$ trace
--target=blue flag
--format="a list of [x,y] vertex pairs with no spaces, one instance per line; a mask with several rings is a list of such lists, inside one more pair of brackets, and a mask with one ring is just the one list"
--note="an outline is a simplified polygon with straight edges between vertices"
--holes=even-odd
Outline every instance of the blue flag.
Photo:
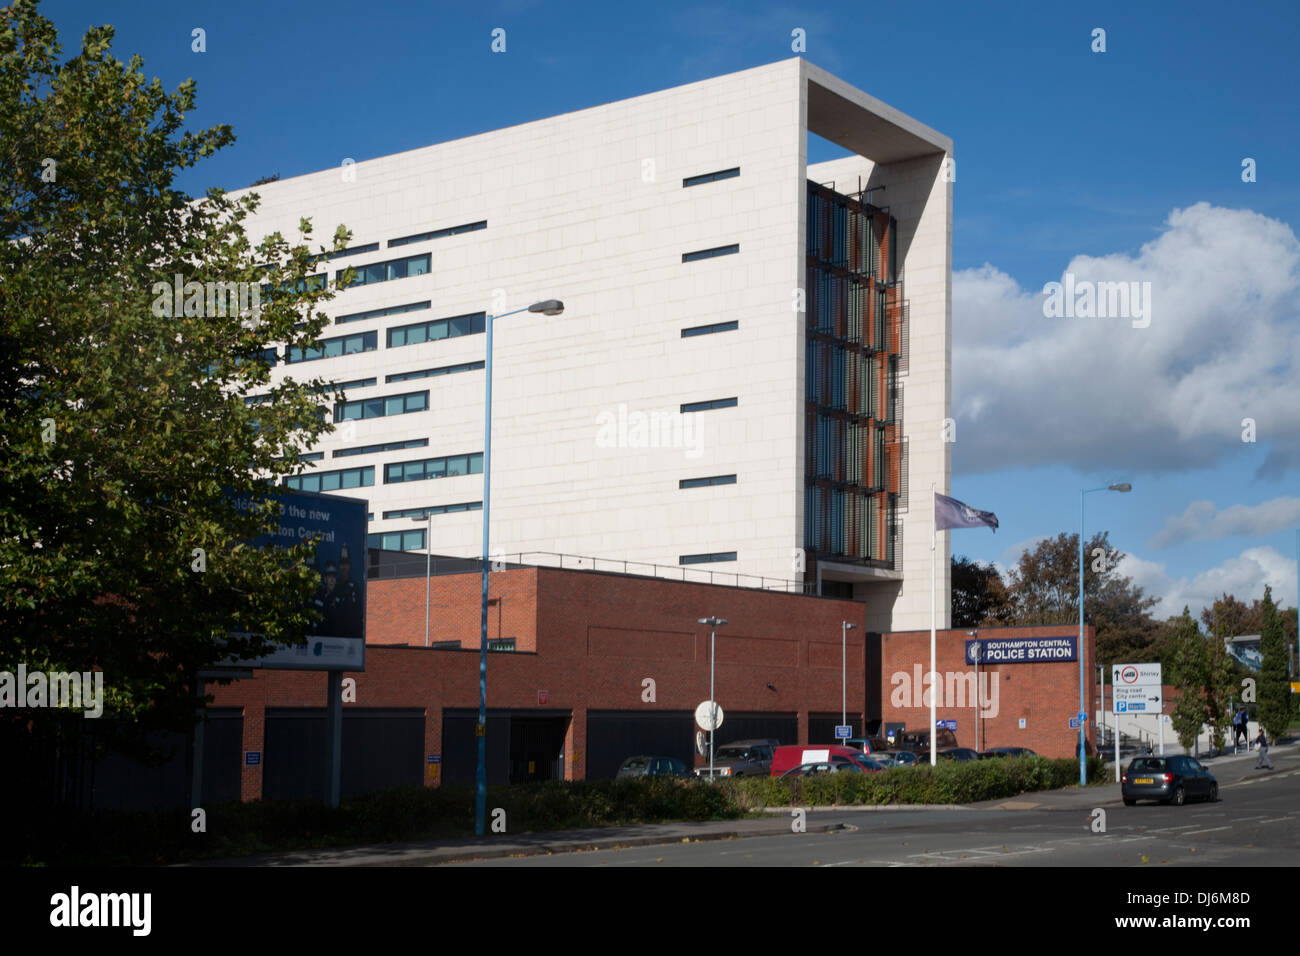
[[986,526],[996,531],[999,525],[998,519],[994,513],[975,509],[953,498],[935,493],[935,531],[956,528],[966,528]]

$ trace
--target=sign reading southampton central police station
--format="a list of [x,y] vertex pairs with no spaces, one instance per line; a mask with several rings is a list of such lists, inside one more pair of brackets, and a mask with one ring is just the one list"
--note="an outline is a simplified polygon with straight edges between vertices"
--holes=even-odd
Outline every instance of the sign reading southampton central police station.
[[[991,665],[1017,663],[1070,662],[1077,660],[1077,636],[1049,636],[1043,637],[1004,639],[997,638],[965,641],[966,663],[971,664]],[[978,659],[975,652],[978,647],[979,651]]]

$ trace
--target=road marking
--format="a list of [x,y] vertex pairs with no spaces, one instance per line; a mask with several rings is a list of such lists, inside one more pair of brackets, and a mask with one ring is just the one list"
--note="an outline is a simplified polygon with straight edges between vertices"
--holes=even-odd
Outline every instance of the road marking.
[[1187,829],[1195,829],[1199,824],[1195,825],[1187,825],[1154,829],[1149,829],[1144,832],[1148,833],[1161,833]]
[[1185,836],[1198,835],[1211,832],[1214,832],[1231,829],[1231,826],[1222,826],[1224,827],[1219,827],[1193,831],[1188,833],[1181,834],[1181,836]]
[[1257,821],[1260,823],[1285,822],[1291,819],[1291,817],[1287,816],[1283,817],[1268,819],[1264,819]]

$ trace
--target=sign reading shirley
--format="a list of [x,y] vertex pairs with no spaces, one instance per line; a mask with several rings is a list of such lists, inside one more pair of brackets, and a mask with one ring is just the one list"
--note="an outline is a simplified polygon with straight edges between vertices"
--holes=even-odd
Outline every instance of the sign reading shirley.
[[1163,705],[1162,694],[1162,665],[1158,663],[1113,665],[1113,713],[1161,713]]
[[[366,516],[369,503],[364,500],[276,489],[272,494],[283,505],[278,526],[273,533],[261,535],[251,543],[258,548],[270,544],[291,548],[311,538],[318,541],[314,564],[321,580],[310,602],[321,613],[321,620],[304,644],[283,645],[261,658],[227,662],[241,668],[365,671]],[[234,500],[237,508],[248,511],[255,503],[243,496]]]
[[978,661],[975,656],[976,648],[980,648],[979,664],[987,665],[1018,663],[1068,662],[1077,660],[1077,636],[1049,636],[1043,637],[1004,639],[998,638],[971,640],[965,642],[966,664],[974,664]]

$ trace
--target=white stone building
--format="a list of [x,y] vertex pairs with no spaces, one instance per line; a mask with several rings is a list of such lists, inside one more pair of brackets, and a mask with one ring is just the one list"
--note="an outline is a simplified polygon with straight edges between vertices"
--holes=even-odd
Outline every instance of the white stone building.
[[[556,563],[540,552],[585,557],[643,573],[845,593],[868,602],[868,625],[882,630],[929,627],[931,488],[949,489],[949,452],[942,429],[950,413],[951,140],[801,59],[792,59],[643,96],[256,187],[263,201],[248,230],[254,240],[275,229],[291,240],[303,215],[326,237],[340,222],[352,230],[351,254],[328,263],[331,282],[349,264],[369,279],[333,299],[324,358],[276,365],[274,375],[322,376],[348,385],[338,428],[317,450],[303,486],[370,500],[372,544],[423,552],[424,512],[434,508],[432,551],[466,558],[480,554],[482,495],[484,317],[554,297],[566,305],[560,317],[522,313],[494,322],[491,547],[513,562]],[[939,628],[949,624],[947,533],[937,549]],[[856,155],[809,166],[808,133],[829,139]]]

